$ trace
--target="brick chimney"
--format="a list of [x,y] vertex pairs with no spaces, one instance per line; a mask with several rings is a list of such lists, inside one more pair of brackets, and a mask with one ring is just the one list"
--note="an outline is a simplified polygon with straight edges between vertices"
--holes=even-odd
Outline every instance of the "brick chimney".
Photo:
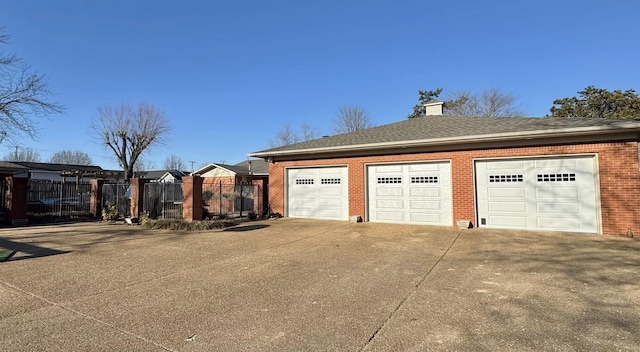
[[433,101],[426,104],[425,105],[425,116],[436,115],[443,115],[443,108],[444,102],[440,101]]

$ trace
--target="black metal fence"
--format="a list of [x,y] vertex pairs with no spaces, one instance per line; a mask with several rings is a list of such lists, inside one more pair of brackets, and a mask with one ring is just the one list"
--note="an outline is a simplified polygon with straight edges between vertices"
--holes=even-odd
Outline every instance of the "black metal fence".
[[107,184],[103,184],[102,189],[102,210],[112,206],[115,206],[118,218],[123,218],[129,216],[130,210],[130,195],[126,194],[129,189],[129,183],[111,183]]
[[183,217],[182,211],[183,193],[182,183],[146,183],[144,186],[144,191],[143,212],[149,215],[150,218],[155,219],[182,219]]
[[231,217],[242,217],[246,216],[250,213],[261,215],[263,211],[262,196],[262,190],[259,185],[249,184],[237,185],[239,184],[205,183],[203,187],[204,216],[209,218],[222,216]]
[[39,222],[38,218],[43,219],[52,217],[73,219],[91,217],[91,186],[89,183],[42,180],[29,180],[27,195],[27,216],[31,222]]

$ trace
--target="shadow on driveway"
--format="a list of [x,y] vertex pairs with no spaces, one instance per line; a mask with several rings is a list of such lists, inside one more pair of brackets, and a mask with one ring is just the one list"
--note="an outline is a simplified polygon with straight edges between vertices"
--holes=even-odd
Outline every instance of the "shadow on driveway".
[[71,251],[62,251],[54,249],[43,247],[38,246],[30,244],[12,241],[4,238],[0,237],[0,247],[6,249],[29,254],[28,256],[24,256],[16,257],[12,258],[11,261],[34,258],[51,256],[56,255],[68,253]]
[[243,232],[256,230],[263,229],[269,227],[269,225],[265,225],[261,224],[262,225],[256,225],[240,226],[227,228],[222,231],[224,232]]

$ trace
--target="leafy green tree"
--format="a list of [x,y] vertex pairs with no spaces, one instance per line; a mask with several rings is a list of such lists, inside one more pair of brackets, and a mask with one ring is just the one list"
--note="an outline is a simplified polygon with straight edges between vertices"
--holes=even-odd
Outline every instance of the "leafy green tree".
[[640,97],[632,88],[625,91],[618,90],[610,91],[592,86],[588,86],[583,90],[578,92],[578,96],[559,99],[555,100],[550,110],[552,117],[572,118],[575,117],[596,118],[619,119],[640,119]]
[[407,116],[409,118],[413,118],[425,115],[425,104],[433,102],[438,100],[439,95],[442,93],[443,89],[438,87],[436,90],[424,91],[418,91],[419,99],[418,97],[419,103],[413,107],[413,112]]

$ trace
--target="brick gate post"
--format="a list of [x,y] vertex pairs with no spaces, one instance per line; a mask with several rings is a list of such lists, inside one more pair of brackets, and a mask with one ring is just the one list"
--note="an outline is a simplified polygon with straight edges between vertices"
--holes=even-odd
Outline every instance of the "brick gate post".
[[7,208],[9,215],[9,219],[12,225],[20,225],[27,224],[28,220],[26,215],[27,209],[27,202],[28,178],[19,178],[12,176],[6,177],[6,181],[8,189],[7,192]]
[[182,177],[183,185],[183,220],[190,222],[198,220],[202,220],[203,198],[202,199],[203,178],[199,176]]
[[99,179],[90,179],[91,190],[90,211],[92,216],[97,219],[101,218],[102,202],[103,195],[102,192],[102,187],[106,181]]
[[150,180],[135,178],[131,178],[130,181],[131,193],[130,206],[131,218],[139,218],[142,211],[143,211],[144,195],[144,185]]

